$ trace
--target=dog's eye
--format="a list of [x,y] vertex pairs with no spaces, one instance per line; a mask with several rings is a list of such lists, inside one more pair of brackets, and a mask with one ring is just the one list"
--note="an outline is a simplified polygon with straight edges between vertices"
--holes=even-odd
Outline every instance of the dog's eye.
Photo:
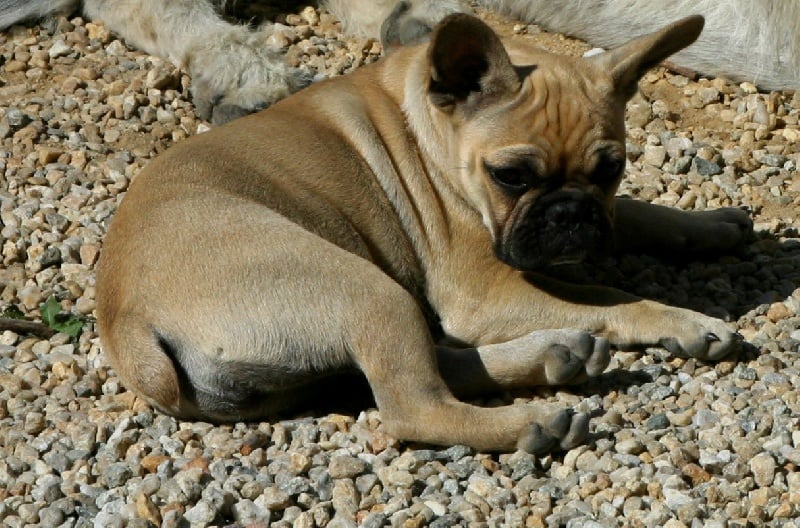
[[625,163],[624,159],[608,156],[603,156],[596,167],[594,173],[592,180],[597,184],[607,184],[615,182],[625,168]]
[[532,168],[526,164],[522,165],[492,166],[486,166],[486,170],[496,184],[508,193],[517,195],[525,192],[531,188],[537,179],[536,174]]

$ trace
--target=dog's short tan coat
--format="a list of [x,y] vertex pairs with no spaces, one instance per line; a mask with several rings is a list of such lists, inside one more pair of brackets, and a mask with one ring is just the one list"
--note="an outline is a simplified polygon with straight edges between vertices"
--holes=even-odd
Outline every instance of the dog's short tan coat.
[[[441,444],[466,444],[485,450],[570,448],[583,440],[588,430],[586,415],[532,404],[484,409],[455,398],[506,388],[573,383],[602,372],[609,360],[609,346],[663,345],[676,353],[713,360],[729,353],[738,341],[724,322],[687,310],[670,307],[607,288],[569,285],[519,270],[583,257],[583,237],[599,246],[602,225],[613,226],[623,245],[640,250],[723,250],[739,244],[750,226],[747,214],[733,209],[694,214],[613,198],[624,166],[624,107],[641,75],[668,55],[692,42],[702,30],[702,17],[692,17],[592,59],[559,57],[537,49],[507,48],[485,24],[467,15],[454,15],[443,20],[427,44],[402,49],[352,75],[317,84],[261,112],[184,141],[153,162],[134,181],[114,219],[98,270],[98,323],[106,354],[128,387],[161,410],[179,417],[218,420],[253,419],[297,404],[324,375],[359,369],[369,382],[387,430],[399,438]],[[440,325],[447,337],[466,345],[460,348],[437,345],[431,329]],[[552,231],[565,248],[561,255],[545,234]]]

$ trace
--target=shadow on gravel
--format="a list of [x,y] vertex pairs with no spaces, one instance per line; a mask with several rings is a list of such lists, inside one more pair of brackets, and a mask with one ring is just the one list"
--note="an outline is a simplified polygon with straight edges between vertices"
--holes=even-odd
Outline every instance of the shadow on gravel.
[[327,414],[339,414],[356,416],[362,411],[377,407],[369,385],[365,377],[359,373],[332,375],[315,382],[303,399],[294,410],[276,415],[274,419],[297,419],[323,416]]
[[225,15],[234,22],[240,22],[249,23],[255,25],[268,21],[280,21],[280,17],[284,16],[288,13],[299,13],[303,7],[313,4],[307,1],[295,0],[272,0],[269,2],[224,2]]
[[789,228],[778,236],[766,233],[757,233],[755,239],[737,254],[683,260],[671,258],[667,255],[656,256],[648,255],[622,254],[603,262],[552,269],[551,275],[567,282],[611,286],[636,295],[675,306],[691,309],[733,322],[751,311],[765,311],[770,304],[784,300],[800,287],[800,233],[794,228]]

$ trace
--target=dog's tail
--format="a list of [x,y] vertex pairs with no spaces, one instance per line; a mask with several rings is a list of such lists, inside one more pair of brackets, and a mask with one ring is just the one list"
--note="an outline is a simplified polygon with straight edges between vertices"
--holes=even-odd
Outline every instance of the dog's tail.
[[693,45],[675,55],[671,60],[678,65],[705,74],[724,77],[737,82],[750,81],[764,89],[775,90],[800,88],[800,0],[664,0],[655,3],[651,0],[479,0],[483,6],[553,30],[583,39],[593,45],[608,48],[620,45],[635,36],[654,31],[682,16],[692,14],[703,14],[707,22],[703,33]]
[[79,0],[0,0],[0,31],[4,30],[12,25],[29,20],[37,19],[58,13],[68,13],[77,9],[80,4]]

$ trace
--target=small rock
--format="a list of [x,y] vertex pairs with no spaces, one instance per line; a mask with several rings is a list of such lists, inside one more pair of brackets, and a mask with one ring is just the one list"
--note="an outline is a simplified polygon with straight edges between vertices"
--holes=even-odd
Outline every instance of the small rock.
[[665,162],[667,153],[665,147],[654,145],[645,145],[644,152],[643,161],[648,164],[657,167],[661,167]]
[[273,511],[283,510],[292,504],[291,497],[286,493],[282,491],[276,486],[270,486],[265,489],[263,493],[255,502],[261,506]]
[[693,160],[693,165],[695,169],[700,175],[705,176],[710,176],[717,175],[722,173],[722,169],[717,163],[710,161],[704,159],[696,156]]
[[49,49],[48,54],[50,58],[56,58],[68,55],[73,51],[72,47],[68,45],[65,41],[61,40],[56,40]]
[[759,453],[752,458],[749,462],[749,466],[757,485],[764,487],[770,486],[773,484],[776,468],[776,462],[768,453]]
[[201,500],[185,512],[184,517],[187,521],[193,525],[205,526],[213,522],[217,514],[214,508],[210,504],[203,500]]
[[365,471],[368,465],[363,461],[355,457],[347,456],[334,456],[331,460],[328,468],[331,478],[337,479],[344,478],[354,478]]
[[638,455],[645,451],[645,446],[640,440],[633,438],[623,440],[619,441],[615,444],[615,448],[618,453]]
[[122,56],[126,54],[128,50],[126,46],[122,42],[118,40],[113,40],[106,48],[106,53],[110,56]]

